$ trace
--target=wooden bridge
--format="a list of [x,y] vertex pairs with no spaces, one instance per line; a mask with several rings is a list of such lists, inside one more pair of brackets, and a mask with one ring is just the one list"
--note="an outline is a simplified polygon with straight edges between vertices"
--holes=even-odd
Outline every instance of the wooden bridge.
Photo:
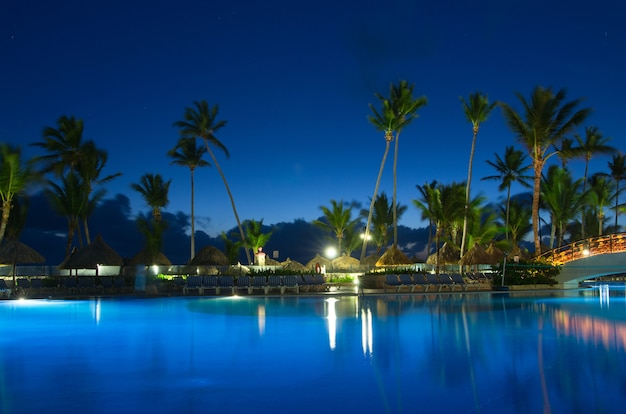
[[539,257],[553,264],[561,266],[561,271],[556,280],[566,288],[578,287],[578,283],[586,279],[615,274],[626,273],[626,233],[617,233],[577,241],[571,244],[553,249],[543,253]]

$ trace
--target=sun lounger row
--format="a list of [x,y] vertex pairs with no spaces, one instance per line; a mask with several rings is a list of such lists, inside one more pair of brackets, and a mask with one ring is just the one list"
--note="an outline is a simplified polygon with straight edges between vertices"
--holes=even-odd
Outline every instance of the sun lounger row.
[[188,276],[183,289],[184,295],[194,290],[200,295],[204,295],[206,291],[213,292],[217,295],[225,293],[234,295],[242,291],[252,294],[256,291],[261,291],[265,294],[275,291],[283,294],[288,291],[292,291],[296,293],[313,291],[323,291],[328,289],[330,285],[326,284],[322,275],[316,274],[311,275],[285,275],[251,276],[245,275],[236,277],[227,275],[219,276]]
[[426,292],[432,289],[440,292],[444,289],[451,291],[456,289],[466,291],[470,285],[465,280],[461,274],[442,274],[438,275],[429,273],[425,274],[418,273],[412,274],[389,274],[385,275],[384,288],[385,292],[389,289],[399,293],[403,289],[413,292],[417,289]]
[[65,277],[57,279],[54,283],[48,283],[44,284],[44,279],[40,278],[18,278],[16,281],[19,292],[27,296],[61,292],[76,294],[87,294],[120,293],[129,292],[133,290],[127,286],[123,277],[113,277],[109,276],[91,277],[79,276],[81,277]]

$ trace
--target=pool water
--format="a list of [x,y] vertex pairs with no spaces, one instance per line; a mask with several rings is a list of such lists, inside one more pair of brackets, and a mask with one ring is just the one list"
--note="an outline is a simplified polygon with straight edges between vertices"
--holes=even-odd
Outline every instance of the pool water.
[[377,296],[123,299],[97,299],[81,301],[30,300],[0,301],[0,413],[435,413],[621,413],[626,402],[626,299],[624,291],[583,290],[545,294],[482,293],[478,294]]

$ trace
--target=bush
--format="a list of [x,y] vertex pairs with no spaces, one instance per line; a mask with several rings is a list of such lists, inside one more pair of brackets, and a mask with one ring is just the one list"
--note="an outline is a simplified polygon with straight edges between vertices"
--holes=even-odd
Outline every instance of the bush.
[[[560,267],[552,265],[542,260],[520,260],[520,263],[507,263],[505,271],[504,280],[504,285],[553,285],[557,284],[556,277],[560,272]],[[497,274],[502,275],[503,264],[499,264],[496,268]],[[502,280],[499,277],[494,279],[494,283]]]

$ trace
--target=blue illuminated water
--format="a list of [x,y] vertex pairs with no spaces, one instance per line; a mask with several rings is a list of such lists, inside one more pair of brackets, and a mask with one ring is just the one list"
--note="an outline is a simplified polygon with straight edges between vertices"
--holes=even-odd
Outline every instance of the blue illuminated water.
[[579,413],[622,412],[626,402],[626,299],[623,290],[601,295],[597,288],[560,294],[517,296],[511,294],[417,295],[349,297],[302,297],[107,299],[79,301],[32,300],[0,302],[0,413],[344,413]]

